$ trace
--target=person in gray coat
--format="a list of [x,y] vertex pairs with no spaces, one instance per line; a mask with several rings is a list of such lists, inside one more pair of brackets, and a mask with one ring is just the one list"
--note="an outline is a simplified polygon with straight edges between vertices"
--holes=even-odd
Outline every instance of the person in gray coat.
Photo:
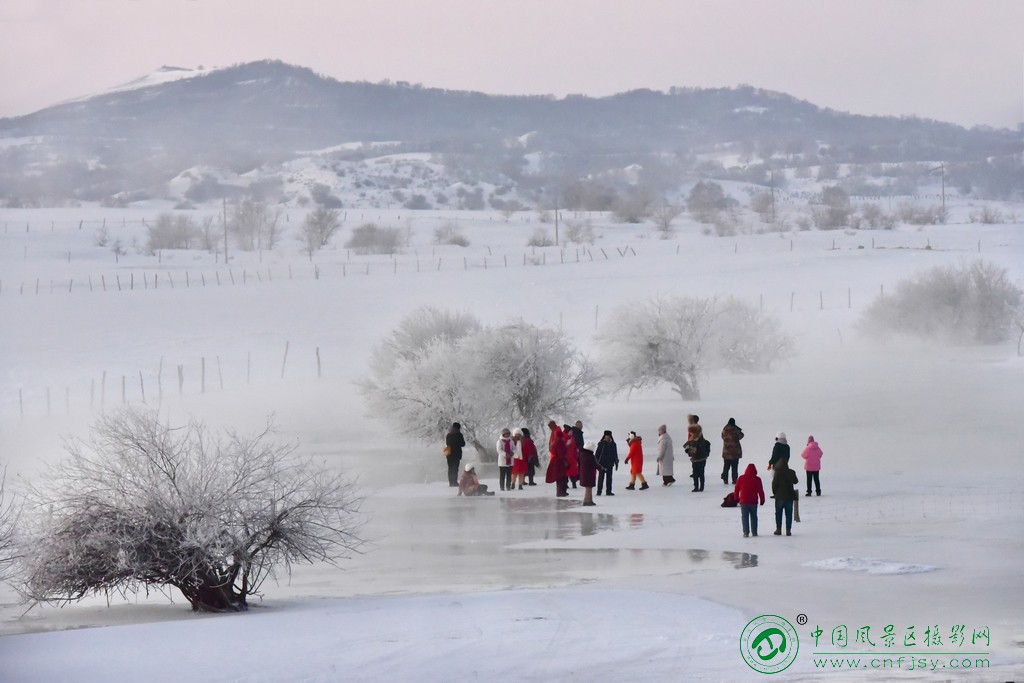
[[674,462],[673,443],[671,437],[667,433],[667,428],[664,424],[658,427],[658,434],[657,455],[658,471],[663,478],[663,486],[669,486],[675,482],[674,473]]

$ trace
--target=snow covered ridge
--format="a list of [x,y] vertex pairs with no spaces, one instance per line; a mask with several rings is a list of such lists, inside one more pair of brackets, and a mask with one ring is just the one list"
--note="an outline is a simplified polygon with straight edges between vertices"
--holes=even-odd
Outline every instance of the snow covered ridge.
[[863,572],[873,575],[898,575],[924,573],[936,571],[941,567],[924,564],[914,564],[867,558],[841,557],[816,561],[806,562],[801,566],[828,571],[840,571]]

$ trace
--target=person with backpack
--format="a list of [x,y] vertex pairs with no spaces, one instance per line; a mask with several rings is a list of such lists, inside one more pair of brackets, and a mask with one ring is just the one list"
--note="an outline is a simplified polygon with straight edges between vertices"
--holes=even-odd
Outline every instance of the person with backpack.
[[631,431],[627,437],[626,441],[629,446],[629,452],[624,462],[630,465],[630,484],[626,486],[626,490],[635,490],[635,483],[638,479],[641,483],[640,490],[648,490],[649,486],[644,477],[642,472],[643,468],[643,459],[642,438],[635,431]]
[[757,474],[756,465],[749,463],[743,475],[737,479],[733,493],[741,509],[741,514],[743,537],[746,538],[751,533],[755,538],[758,534],[758,505],[764,506],[765,502],[765,494],[761,478]]
[[822,451],[812,435],[808,437],[807,445],[801,454],[802,458],[805,462],[804,468],[806,473],[806,496],[810,498],[812,487],[812,479],[816,491],[816,495],[820,497],[821,493],[819,476],[822,453]]
[[615,495],[612,491],[612,471],[618,469],[619,463],[617,452],[617,446],[610,430],[605,430],[601,439],[597,444],[595,455],[598,469],[597,488],[597,496],[602,495],[602,490],[606,489],[606,494],[610,496]]
[[771,456],[767,468],[769,470],[773,469],[779,461],[785,460],[787,465],[790,457],[790,448],[785,433],[780,431],[776,435]]
[[734,418],[729,418],[727,425],[722,430],[723,451],[722,452],[723,462],[722,479],[724,484],[729,485],[729,474],[731,471],[731,482],[736,485],[738,470],[738,462],[742,457],[742,448],[740,442],[744,435],[743,431],[736,423]]
[[455,421],[446,436],[444,452],[447,462],[449,486],[454,488],[459,486],[460,465],[463,449],[466,445],[464,437],[461,431],[461,424]]
[[785,515],[786,527],[786,536],[792,536],[791,530],[794,514],[794,503],[798,494],[794,487],[800,485],[796,472],[791,469],[788,464],[788,459],[779,459],[774,466],[774,474],[772,482],[772,489],[775,502],[775,512],[776,528],[774,535],[782,535],[782,520]]
[[699,423],[699,416],[691,414],[688,418],[688,426],[687,431],[688,439],[684,447],[691,461],[692,469],[691,477],[694,483],[693,492],[703,492],[705,483],[705,470],[706,462],[710,454],[710,443],[704,438],[701,425]]

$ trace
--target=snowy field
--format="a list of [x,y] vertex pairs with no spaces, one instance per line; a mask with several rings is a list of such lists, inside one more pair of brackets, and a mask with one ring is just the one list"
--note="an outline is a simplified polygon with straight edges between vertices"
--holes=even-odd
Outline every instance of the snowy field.
[[[300,565],[242,616],[193,615],[180,596],[156,593],[126,602],[94,598],[63,608],[21,606],[9,585],[0,587],[0,681],[525,681],[598,679],[743,681],[765,679],[741,658],[741,631],[755,616],[778,615],[796,626],[800,653],[777,681],[1004,680],[1024,679],[1024,501],[1022,485],[1024,366],[1013,341],[985,348],[949,348],[914,342],[875,343],[858,335],[854,323],[874,297],[924,268],[985,258],[1024,284],[1024,226],[966,224],[972,206],[951,206],[951,224],[884,231],[807,232],[714,237],[682,218],[671,239],[661,241],[652,226],[618,224],[594,214],[594,244],[532,249],[524,245],[539,224],[537,215],[351,210],[336,244],[369,219],[406,229],[410,244],[398,256],[359,256],[331,246],[308,259],[291,233],[273,253],[233,252],[228,266],[205,251],[136,253],[158,208],[0,210],[0,459],[15,487],[63,455],[62,437],[84,434],[97,415],[125,404],[157,406],[172,423],[196,414],[213,426],[258,427],[273,413],[280,438],[298,443],[300,451],[358,476],[365,495],[367,551],[338,569]],[[422,305],[468,311],[490,324],[513,318],[561,329],[582,350],[595,353],[595,328],[609,323],[615,306],[659,294],[734,295],[775,314],[797,343],[798,355],[769,375],[712,374],[702,385],[702,401],[682,402],[667,389],[596,398],[593,411],[583,419],[588,438],[613,429],[623,454],[630,429],[646,437],[650,491],[624,491],[628,468],[616,472],[615,496],[581,508],[582,491],[556,502],[551,485],[474,500],[456,498],[445,483],[440,444],[409,443],[366,414],[353,382],[365,376],[371,348],[406,315]],[[771,506],[761,508],[759,538],[742,538],[738,509],[723,509],[717,438],[704,493],[691,493],[684,474],[668,489],[654,476],[655,427],[664,422],[680,446],[690,412],[699,414],[709,437],[733,416],[746,433],[741,470],[752,461],[763,475],[776,431],[786,431],[797,453],[811,433],[823,448],[822,497],[802,499],[793,537],[774,537]],[[471,243],[467,248],[432,245],[434,228],[454,220]],[[94,240],[103,223],[128,252],[118,257]],[[305,212],[295,209],[287,214],[286,231],[295,231]],[[846,626],[848,646],[832,646],[833,630]],[[891,623],[898,640],[888,647],[880,636]],[[494,473],[482,467],[485,482],[497,486]]]

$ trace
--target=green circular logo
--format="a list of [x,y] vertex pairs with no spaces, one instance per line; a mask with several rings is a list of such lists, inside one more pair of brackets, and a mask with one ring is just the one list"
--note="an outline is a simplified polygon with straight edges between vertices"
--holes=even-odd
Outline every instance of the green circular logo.
[[750,621],[742,631],[740,646],[741,655],[751,669],[764,674],[775,674],[787,669],[796,658],[799,647],[798,635],[794,626],[787,620],[776,615],[762,615]]

